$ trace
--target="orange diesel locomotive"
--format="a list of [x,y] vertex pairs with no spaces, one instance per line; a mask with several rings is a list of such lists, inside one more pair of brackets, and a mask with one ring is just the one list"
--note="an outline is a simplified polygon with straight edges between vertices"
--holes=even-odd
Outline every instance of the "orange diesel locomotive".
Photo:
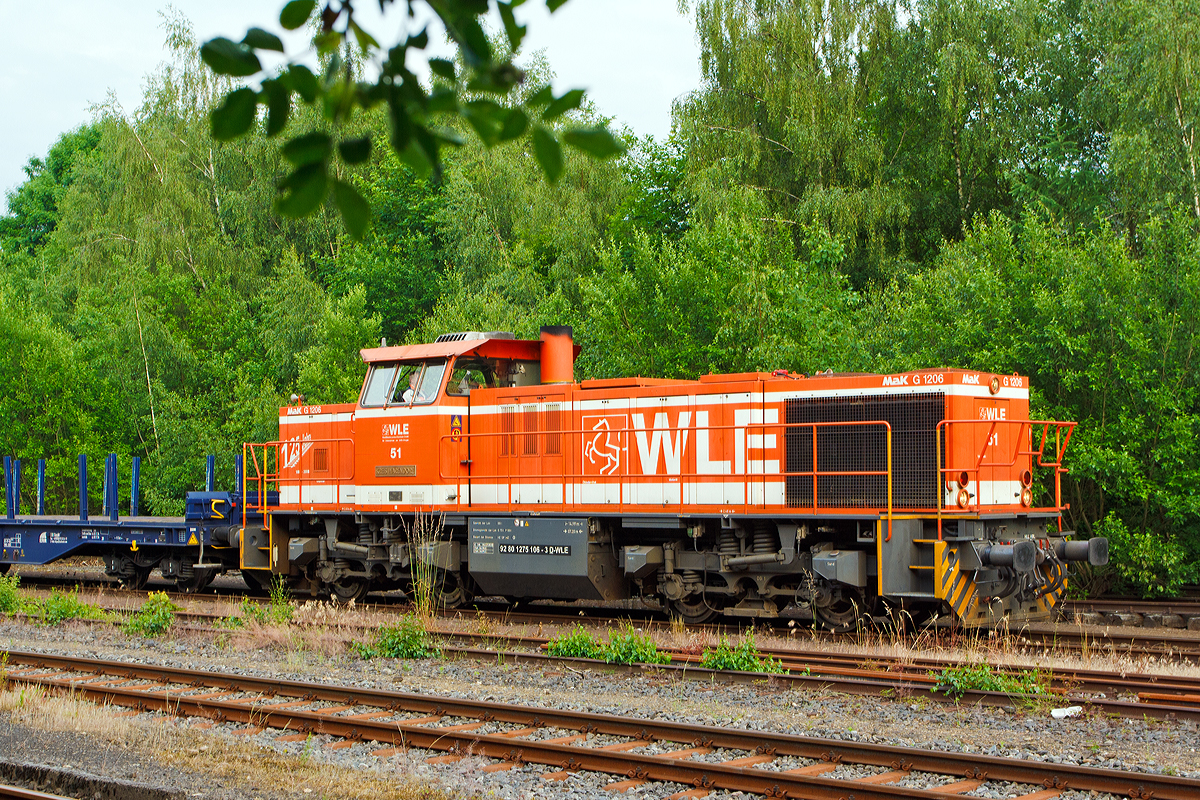
[[[1050,617],[1065,588],[1066,561],[1106,562],[1105,540],[1070,541],[1060,529],[1062,459],[1075,423],[1030,421],[1028,381],[1023,377],[944,368],[891,375],[752,373],[701,376],[697,381],[624,378],[573,382],[575,347],[568,327],[545,327],[536,342],[497,332],[448,334],[431,344],[363,349],[368,370],[358,404],[282,407],[279,442],[246,445],[241,568],[251,583],[282,574],[300,591],[329,591],[346,601],[373,589],[408,588],[416,561],[432,573],[440,602],[453,607],[478,596],[615,600],[638,595],[657,598],[690,623],[724,614],[770,618],[793,604],[830,629],[844,629],[886,608],[949,614],[968,626]],[[1053,506],[1034,506],[1039,497],[1053,497]]]

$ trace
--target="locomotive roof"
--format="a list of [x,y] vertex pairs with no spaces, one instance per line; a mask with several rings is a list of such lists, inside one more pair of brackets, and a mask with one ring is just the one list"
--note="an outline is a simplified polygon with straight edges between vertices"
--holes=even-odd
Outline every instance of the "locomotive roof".
[[[537,340],[520,340],[508,338],[479,338],[411,345],[365,348],[359,351],[364,362],[371,363],[453,357],[473,353],[486,357],[531,360],[539,360],[541,353],[541,342]],[[576,354],[580,349],[576,345]]]

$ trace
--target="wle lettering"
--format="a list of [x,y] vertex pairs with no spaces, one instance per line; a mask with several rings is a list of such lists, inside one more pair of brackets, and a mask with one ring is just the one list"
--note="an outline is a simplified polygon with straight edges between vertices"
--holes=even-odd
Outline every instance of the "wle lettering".
[[[714,451],[709,411],[696,411],[694,445],[695,473],[699,475],[762,474],[778,474],[780,467],[779,458],[769,459],[765,455],[778,451],[778,434],[763,432],[763,425],[778,425],[779,409],[744,409],[734,409],[734,429],[725,431],[718,441],[723,441],[727,449],[732,439],[733,453]],[[669,415],[665,412],[655,413],[652,429],[647,427],[645,414],[636,413],[631,416],[643,475],[680,475],[685,462],[690,430],[691,412],[680,411],[674,428],[670,426]],[[660,473],[660,462],[666,469]]]

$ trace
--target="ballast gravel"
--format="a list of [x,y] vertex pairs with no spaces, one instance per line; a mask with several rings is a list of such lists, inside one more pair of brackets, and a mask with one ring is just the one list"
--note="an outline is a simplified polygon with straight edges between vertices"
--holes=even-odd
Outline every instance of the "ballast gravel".
[[[5,621],[0,622],[0,644],[8,648],[302,681],[312,681],[607,714],[631,715],[666,721],[784,733],[1130,771],[1161,772],[1200,778],[1200,733],[1195,722],[1121,719],[1087,715],[1053,720],[1048,706],[1000,708],[845,695],[831,691],[793,690],[773,684],[704,684],[649,669],[629,674],[590,669],[471,660],[370,660],[270,647],[243,651],[201,635],[159,640],[131,639],[113,629],[70,623],[52,629]],[[244,725],[216,724],[207,733],[276,750],[295,757],[348,767],[378,776],[429,780],[456,796],[490,798],[566,798],[586,800],[615,797],[606,787],[622,778],[580,771],[558,782],[542,778],[556,769],[527,763],[506,771],[483,771],[493,760],[469,755],[456,761],[442,758],[446,753],[413,749],[382,757],[372,753],[382,746],[363,742],[333,749],[330,737],[312,736],[302,741],[280,742],[278,732],[247,733]],[[1014,798],[1041,787],[989,780],[961,797]],[[629,789],[628,796],[658,800],[692,787],[651,781]],[[928,789],[955,781],[946,776],[913,772],[893,785]],[[862,777],[887,770],[843,764],[825,777]],[[813,762],[783,757],[754,767],[766,770],[793,769]],[[696,761],[716,762],[754,754],[719,750],[693,756]],[[641,751],[649,754],[691,747],[692,743],[654,743]],[[589,734],[586,746],[601,746],[628,740]],[[1062,800],[1105,798],[1091,793],[1065,791]],[[535,738],[573,735],[572,731],[542,729]],[[489,721],[479,733],[500,732],[513,728]],[[448,717],[437,723],[438,727],[475,721]],[[716,791],[708,797],[719,800],[747,795]],[[195,721],[179,718],[166,723],[186,727]]]

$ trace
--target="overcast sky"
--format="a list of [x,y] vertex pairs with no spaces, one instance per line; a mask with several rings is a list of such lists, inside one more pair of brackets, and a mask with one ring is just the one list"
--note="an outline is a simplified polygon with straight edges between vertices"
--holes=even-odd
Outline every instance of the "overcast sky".
[[[124,0],[118,3],[89,0],[57,0],[47,7],[19,0],[0,0],[0,108],[5,109],[0,126],[0,190],[10,191],[25,179],[22,168],[32,156],[43,156],[61,133],[90,121],[89,105],[103,102],[110,90],[128,113],[139,106],[145,76],[167,57],[159,12],[168,5],[162,0]],[[669,133],[671,101],[699,85],[698,51],[691,21],[677,12],[677,0],[572,0],[551,16],[539,0],[533,0],[518,10],[530,26],[523,53],[544,49],[556,74],[555,89],[585,88],[601,112],[612,116],[638,133],[664,137]],[[280,33],[277,21],[284,0],[176,0],[171,4],[192,22],[200,42],[219,34],[238,39],[252,24]],[[377,2],[358,3],[364,26],[384,42],[398,30],[398,8],[389,12],[390,27],[380,23]]]

